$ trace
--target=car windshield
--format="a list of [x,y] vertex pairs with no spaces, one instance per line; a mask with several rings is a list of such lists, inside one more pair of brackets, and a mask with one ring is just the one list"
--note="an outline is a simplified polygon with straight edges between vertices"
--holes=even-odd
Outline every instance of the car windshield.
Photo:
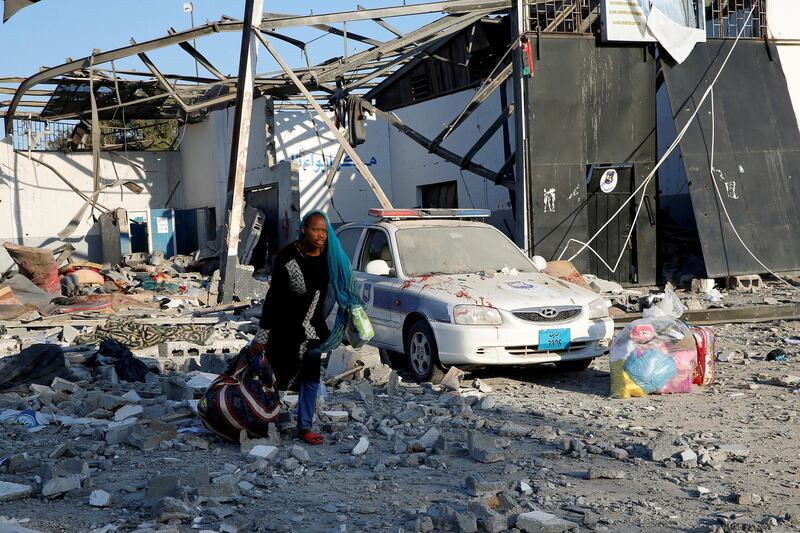
[[497,272],[505,268],[513,268],[521,272],[535,272],[536,270],[523,253],[500,232],[489,226],[430,226],[425,227],[401,229],[396,232],[396,239],[400,261],[405,274],[410,277],[428,274],[446,274],[473,273],[489,271]]

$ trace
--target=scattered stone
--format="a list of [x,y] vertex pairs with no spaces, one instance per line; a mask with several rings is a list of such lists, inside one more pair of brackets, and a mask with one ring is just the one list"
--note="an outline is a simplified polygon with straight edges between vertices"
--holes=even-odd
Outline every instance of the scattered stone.
[[702,497],[711,493],[710,489],[707,488],[702,486],[698,486],[696,490],[697,492],[698,497]]
[[572,522],[565,520],[554,515],[540,511],[534,511],[523,513],[517,516],[516,527],[520,530],[525,532],[548,533],[557,533],[577,529],[578,525]]
[[32,486],[15,483],[0,481],[0,503],[12,501],[26,498],[32,494]]
[[194,397],[194,392],[192,388],[187,385],[185,381],[177,377],[173,377],[161,382],[162,392],[166,396],[168,400],[179,401],[192,400]]
[[391,395],[397,395],[399,392],[401,387],[400,382],[400,378],[396,372],[392,370],[389,375],[387,385],[387,393]]
[[293,445],[290,449],[291,455],[301,463],[305,463],[310,461],[310,457],[308,451],[303,447],[299,445]]
[[585,478],[589,480],[604,479],[624,479],[626,475],[625,471],[618,469],[611,469],[607,468],[593,467],[587,471]]
[[460,533],[475,533],[478,531],[477,518],[472,512],[456,512],[454,514],[455,530]]
[[456,367],[452,365],[441,381],[441,386],[447,390],[456,391],[456,392],[460,390],[461,381],[465,373]]
[[471,458],[476,461],[486,463],[498,462],[506,459],[506,454],[504,450],[498,447],[495,439],[485,435],[477,431],[470,431],[468,437],[468,444],[467,448]]
[[730,445],[720,445],[714,453],[717,458],[721,458],[723,460],[731,459],[742,462],[746,460],[750,453],[750,450],[747,446],[738,444],[734,444]]
[[81,476],[73,473],[72,475],[60,477],[56,477],[46,482],[42,488],[42,495],[46,497],[61,494],[81,487]]
[[440,436],[439,430],[435,428],[430,428],[426,433],[408,443],[408,451],[415,452],[424,451],[428,449],[433,449]]
[[134,390],[131,390],[120,397],[124,400],[130,403],[136,404],[140,404],[142,401],[142,399],[138,393]]
[[180,479],[174,476],[162,476],[150,480],[147,484],[144,496],[144,506],[149,507],[154,505],[164,497],[177,498],[182,496],[182,485]]
[[120,408],[115,412],[114,417],[114,421],[122,421],[126,419],[140,415],[143,411],[143,407],[140,405],[136,405],[128,404]]
[[359,440],[355,447],[353,448],[351,453],[355,456],[362,455],[366,452],[369,446],[369,441],[366,437],[362,436]]
[[393,371],[389,365],[381,364],[367,369],[366,376],[373,385],[383,385],[388,383],[390,379],[390,376]]
[[652,461],[658,462],[662,462],[671,457],[679,450],[674,446],[675,436],[667,433],[662,433],[649,445],[649,454]]
[[323,415],[329,418],[332,422],[336,423],[341,422],[347,422],[349,419],[349,414],[347,411],[335,410],[326,410],[328,411],[323,411]]
[[112,498],[111,494],[101,489],[92,491],[89,500],[89,505],[95,507],[109,507],[112,502]]
[[76,384],[59,377],[55,377],[50,387],[56,392],[60,392],[74,394],[79,392],[82,390],[80,386]]
[[692,468],[698,465],[698,456],[695,452],[690,449],[686,449],[680,453],[679,458],[681,466],[688,468]]
[[260,445],[255,445],[248,453],[249,455],[255,457],[263,459],[269,459],[273,457],[278,452],[278,448],[274,446]]
[[476,497],[488,493],[496,493],[508,489],[508,484],[503,481],[488,481],[479,475],[469,476],[465,479],[465,487],[468,494]]
[[488,411],[494,409],[497,404],[496,400],[491,396],[486,396],[477,403],[477,408],[481,410]]
[[473,387],[479,391],[486,394],[490,393],[493,391],[492,387],[487,384],[478,378],[473,381]]

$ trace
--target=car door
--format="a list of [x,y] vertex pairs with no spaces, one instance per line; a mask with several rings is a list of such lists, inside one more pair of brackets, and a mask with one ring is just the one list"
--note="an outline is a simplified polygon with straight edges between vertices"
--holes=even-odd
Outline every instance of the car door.
[[[361,297],[372,323],[375,334],[372,343],[385,347],[396,350],[402,347],[396,313],[393,313],[394,295],[400,284],[394,270],[395,261],[388,234],[383,228],[367,228],[363,239],[356,269]],[[386,261],[389,265],[391,271],[389,276],[382,276],[367,274],[366,267],[369,262],[378,259]]]

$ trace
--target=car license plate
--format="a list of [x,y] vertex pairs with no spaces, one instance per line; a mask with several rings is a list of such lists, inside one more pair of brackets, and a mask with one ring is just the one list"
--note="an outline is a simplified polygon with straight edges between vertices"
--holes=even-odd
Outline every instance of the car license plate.
[[570,343],[570,329],[566,328],[564,329],[553,329],[543,330],[539,332],[539,349],[551,351],[566,349]]

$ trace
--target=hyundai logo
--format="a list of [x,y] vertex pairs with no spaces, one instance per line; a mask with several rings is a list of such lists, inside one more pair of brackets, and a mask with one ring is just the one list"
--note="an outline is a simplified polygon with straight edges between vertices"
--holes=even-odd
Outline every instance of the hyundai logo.
[[546,309],[542,309],[537,313],[541,316],[545,318],[552,318],[556,317],[559,313],[557,309],[553,308],[544,308]]

